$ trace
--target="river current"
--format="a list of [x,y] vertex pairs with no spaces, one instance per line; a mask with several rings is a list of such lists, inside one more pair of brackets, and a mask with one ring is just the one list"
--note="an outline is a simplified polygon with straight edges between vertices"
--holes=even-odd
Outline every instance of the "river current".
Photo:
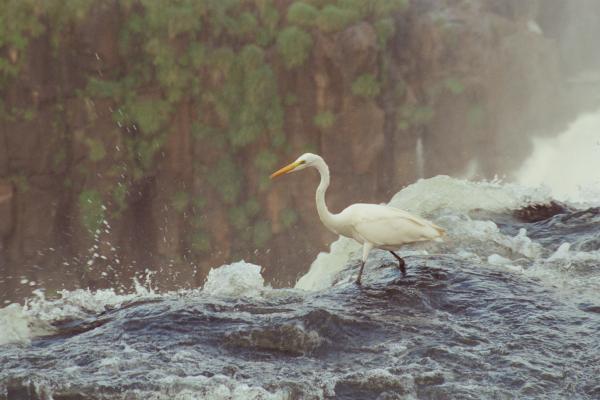
[[366,265],[362,288],[354,285],[360,250],[355,242],[341,238],[319,256],[295,288],[273,289],[264,283],[258,266],[241,261],[212,269],[203,288],[158,294],[148,281],[129,294],[118,294],[112,290],[89,291],[85,290],[63,291],[58,299],[46,299],[42,290],[23,304],[10,304],[0,310],[0,399],[399,399],[562,398],[600,399],[600,210],[592,203],[553,203],[548,191],[495,182],[473,182],[440,176],[417,182],[398,193],[389,204],[426,216],[448,230],[444,241],[401,249],[409,273],[403,278],[389,252],[373,251]]

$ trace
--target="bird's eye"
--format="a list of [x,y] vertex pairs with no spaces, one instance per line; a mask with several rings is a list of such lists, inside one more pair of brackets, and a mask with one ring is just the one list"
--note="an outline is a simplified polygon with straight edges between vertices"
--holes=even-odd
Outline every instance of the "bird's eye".
[[306,161],[304,160],[300,160],[299,163],[300,165],[305,164],[306,164]]

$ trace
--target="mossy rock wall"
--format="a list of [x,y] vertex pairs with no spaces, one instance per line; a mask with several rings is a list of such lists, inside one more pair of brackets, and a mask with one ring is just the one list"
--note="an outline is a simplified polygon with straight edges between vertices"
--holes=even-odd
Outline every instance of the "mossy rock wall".
[[[157,271],[157,282],[166,287],[199,286],[210,268],[242,258],[264,265],[266,278],[278,285],[289,285],[309,267],[310,262],[334,237],[323,229],[314,210],[315,173],[300,174],[273,184],[267,179],[270,172],[308,150],[322,154],[332,168],[333,182],[328,200],[335,211],[355,201],[382,202],[417,177],[414,148],[418,136],[425,139],[427,153],[426,174],[458,173],[471,161],[481,143],[503,146],[524,130],[547,124],[538,115],[555,109],[556,103],[538,100],[552,98],[559,89],[557,52],[550,40],[529,32],[519,19],[481,6],[459,7],[441,2],[430,4],[400,0],[282,1],[278,0],[136,1],[81,1],[8,2],[1,6],[0,43],[0,188],[11,195],[0,197],[0,206],[11,210],[0,228],[0,261],[4,275],[26,276],[47,288],[123,285],[147,269]],[[485,175],[509,161],[494,157],[478,160]],[[14,293],[21,286],[5,282],[6,293]],[[514,84],[515,73],[523,81]]]

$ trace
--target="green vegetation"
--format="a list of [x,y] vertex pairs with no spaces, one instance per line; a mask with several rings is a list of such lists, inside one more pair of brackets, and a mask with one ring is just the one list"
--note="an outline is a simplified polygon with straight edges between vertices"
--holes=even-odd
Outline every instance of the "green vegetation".
[[298,215],[297,213],[294,209],[288,208],[281,210],[280,216],[282,224],[285,228],[289,228],[295,224],[298,220]]
[[237,167],[231,158],[226,156],[220,159],[212,173],[208,177],[209,182],[217,192],[219,192],[223,201],[227,204],[232,204],[236,203],[239,197],[241,189],[241,177]]
[[106,155],[105,147],[102,142],[96,139],[92,138],[85,138],[85,142],[89,149],[89,156],[91,161],[96,162],[102,160]]
[[388,18],[383,18],[375,22],[374,26],[377,33],[379,45],[383,48],[386,48],[389,40],[395,33],[395,27],[394,22],[392,18],[386,17]]
[[105,208],[102,201],[102,197],[98,191],[93,189],[86,189],[81,192],[78,199],[80,218],[83,227],[93,236],[100,228],[105,216],[104,212]]
[[455,78],[447,78],[444,82],[444,84],[445,88],[449,90],[452,94],[459,95],[463,93],[465,89],[464,85],[457,79]]
[[401,11],[406,9],[409,5],[410,1],[408,0],[366,0],[369,5],[370,11],[372,15],[378,18],[386,17],[395,12]]
[[19,192],[21,193],[25,193],[29,190],[30,186],[28,178],[24,174],[20,173],[19,174],[15,174],[10,176],[9,178],[10,180],[16,188],[18,193]]
[[265,246],[271,238],[272,234],[270,222],[266,220],[261,220],[254,224],[252,231],[253,244],[258,248],[261,248]]
[[316,22],[317,25],[320,30],[327,33],[340,31],[356,21],[360,18],[360,14],[354,10],[341,8],[331,4],[325,6],[320,12]]
[[380,92],[380,85],[375,76],[371,74],[365,74],[360,76],[353,82],[352,87],[352,93],[355,95],[367,98],[373,98],[377,96]]
[[313,44],[313,40],[310,34],[297,27],[288,27],[281,31],[278,36],[277,41],[277,49],[285,65],[289,70],[303,65],[308,57]]
[[318,9],[312,5],[301,1],[295,1],[289,8],[287,14],[287,20],[291,23],[299,26],[308,28],[314,26],[319,13]]
[[111,194],[114,205],[114,209],[115,217],[118,217],[127,207],[127,202],[128,188],[125,184],[119,183],[113,188]]
[[178,191],[172,195],[171,201],[171,205],[173,209],[180,213],[184,212],[188,207],[190,203],[190,199],[188,193],[184,191]]
[[467,120],[470,125],[476,127],[481,127],[484,123],[487,117],[486,109],[482,105],[474,104],[469,109],[467,113]]
[[314,121],[313,121],[316,126],[322,129],[326,129],[332,126],[335,122],[335,116],[332,112],[328,111],[326,111],[318,114],[314,117]]
[[416,106],[408,105],[408,104],[401,107],[398,114],[397,127],[402,130],[405,130],[414,127],[418,127],[423,126],[430,122],[434,115],[434,111],[431,107],[426,105]]

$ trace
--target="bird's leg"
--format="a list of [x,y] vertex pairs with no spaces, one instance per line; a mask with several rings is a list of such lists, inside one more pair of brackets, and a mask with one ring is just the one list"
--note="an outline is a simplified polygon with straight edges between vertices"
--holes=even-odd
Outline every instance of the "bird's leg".
[[373,246],[369,243],[364,243],[363,246],[362,259],[361,268],[360,268],[358,277],[356,281],[357,285],[361,285],[361,279],[364,267],[369,253]]
[[393,251],[390,251],[391,254],[398,260],[399,264],[399,266],[398,266],[403,276],[407,276],[406,275],[405,261]]
[[363,272],[364,264],[365,266],[365,261],[362,261],[361,264],[360,271],[359,269],[359,274],[356,281],[356,284],[361,285],[361,277]]

